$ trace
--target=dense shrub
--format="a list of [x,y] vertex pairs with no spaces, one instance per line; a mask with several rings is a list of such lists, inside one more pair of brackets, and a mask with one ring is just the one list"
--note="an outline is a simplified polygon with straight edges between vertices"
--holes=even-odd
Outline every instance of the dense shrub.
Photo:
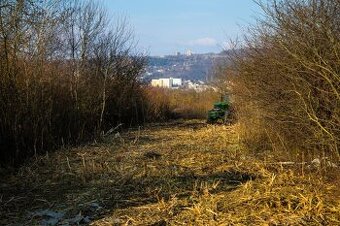
[[261,4],[265,17],[259,20],[258,25],[249,29],[243,49],[232,56],[233,66],[225,72],[229,78],[229,89],[232,94],[242,129],[244,141],[254,148],[271,148],[289,151],[295,150],[304,151],[311,154],[332,154],[339,157],[340,121],[340,95],[340,57],[340,1],[328,0],[271,0],[265,5]]
[[17,164],[27,157],[35,155],[68,144],[73,144],[92,139],[120,123],[129,125],[144,121],[142,109],[143,101],[142,88],[137,79],[145,64],[144,57],[134,51],[133,37],[126,22],[122,18],[116,23],[109,21],[104,9],[90,1],[30,1],[22,0],[18,1],[2,0],[0,4],[0,133],[0,164]]

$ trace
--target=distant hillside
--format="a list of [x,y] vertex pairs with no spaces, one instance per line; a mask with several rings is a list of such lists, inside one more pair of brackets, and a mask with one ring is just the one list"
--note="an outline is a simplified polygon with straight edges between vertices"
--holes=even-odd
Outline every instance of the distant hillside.
[[224,52],[220,54],[215,54],[211,53],[207,54],[178,55],[171,55],[162,57],[156,56],[152,56],[148,57],[148,65],[145,73],[143,76],[143,80],[147,82],[154,78],[169,77],[174,77],[181,78],[187,80],[198,81],[198,80],[206,82],[210,80],[212,72],[214,66],[220,62],[226,61],[227,52]]

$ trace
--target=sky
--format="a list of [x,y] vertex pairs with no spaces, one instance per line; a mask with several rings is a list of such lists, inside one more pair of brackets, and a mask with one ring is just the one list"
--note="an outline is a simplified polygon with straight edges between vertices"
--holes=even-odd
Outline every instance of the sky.
[[235,39],[242,36],[242,33],[246,25],[254,22],[256,17],[260,11],[259,7],[251,0],[99,0],[103,2],[110,15],[115,15],[126,16],[134,31],[135,37],[138,42],[138,48],[142,51],[150,55],[170,55],[179,52],[184,53],[190,49],[193,53],[221,52],[225,46],[227,47],[230,39]]

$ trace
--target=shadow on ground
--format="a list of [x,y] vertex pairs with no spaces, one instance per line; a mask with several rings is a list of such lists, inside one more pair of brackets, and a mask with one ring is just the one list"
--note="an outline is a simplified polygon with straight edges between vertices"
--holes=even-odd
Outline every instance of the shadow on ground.
[[[29,218],[28,211],[32,211],[44,209],[67,209],[65,217],[71,217],[80,213],[85,214],[89,211],[86,203],[94,202],[102,207],[101,211],[90,214],[91,220],[96,220],[108,216],[115,210],[141,206],[159,202],[160,199],[166,201],[175,196],[180,199],[185,199],[202,194],[206,188],[203,185],[211,185],[215,183],[219,183],[219,185],[213,188],[208,188],[211,194],[234,190],[241,184],[247,181],[255,179],[255,175],[245,173],[236,171],[222,172],[206,175],[196,175],[190,171],[181,175],[177,175],[161,177],[148,176],[146,175],[139,178],[125,178],[114,182],[109,179],[105,182],[96,183],[93,179],[82,179],[70,176],[68,180],[64,180],[57,183],[41,186],[27,186],[12,188],[1,187],[0,192],[2,196],[0,208],[2,220],[8,218],[9,222],[2,221],[7,224],[33,220]],[[97,178],[101,175],[91,175],[91,178]],[[113,176],[112,178],[118,178]]]
[[201,193],[203,188],[199,185],[206,184],[210,184],[219,182],[219,186],[209,192],[212,193],[216,193],[224,191],[230,191],[237,188],[238,186],[247,181],[255,179],[255,175],[233,171],[235,172],[224,172],[208,175],[193,175],[195,174],[182,175],[171,177],[147,177],[136,180],[127,181],[124,185],[118,185],[117,187],[113,187],[111,191],[106,197],[110,197],[105,204],[111,209],[120,208],[125,208],[153,203],[159,201],[159,199],[167,200],[175,195],[179,198],[185,198],[196,192]]
[[[161,202],[166,202],[172,199],[185,200],[182,207],[177,209],[177,213],[194,205],[195,199],[205,193],[214,194],[232,191],[242,184],[250,180],[254,180],[256,176],[248,173],[235,170],[222,159],[226,154],[223,146],[230,144],[225,140],[230,132],[222,128],[209,127],[203,122],[178,123],[158,125],[150,125],[145,129],[136,129],[119,137],[112,143],[59,152],[52,157],[30,165],[22,171],[21,176],[9,176],[0,182],[0,225],[5,225],[25,223],[29,225],[38,224],[40,219],[34,219],[30,213],[39,210],[63,211],[65,218],[74,218],[78,216],[87,217],[87,221],[80,221],[76,224],[86,224],[92,221],[109,217],[114,213]],[[204,140],[211,137],[211,143]],[[216,166],[223,166],[223,169],[217,169]],[[215,147],[215,143],[221,145]],[[203,144],[208,146],[202,148]],[[96,206],[94,211],[92,206]]]

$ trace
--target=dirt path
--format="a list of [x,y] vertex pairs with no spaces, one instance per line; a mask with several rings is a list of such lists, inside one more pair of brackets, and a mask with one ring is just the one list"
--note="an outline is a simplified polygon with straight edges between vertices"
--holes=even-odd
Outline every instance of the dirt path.
[[266,165],[262,160],[256,160],[253,155],[240,150],[238,139],[233,127],[220,125],[212,126],[199,121],[191,121],[179,123],[157,124],[104,138],[106,142],[62,151],[42,157],[33,163],[21,168],[18,174],[10,177],[1,183],[1,196],[0,203],[1,217],[0,224],[13,224],[24,223],[28,225],[73,225],[81,224],[100,225],[227,225],[232,224],[255,225],[269,223],[276,224],[286,222],[290,223],[305,222],[334,223],[339,221],[340,199],[331,199],[335,187],[318,181],[312,181],[294,170]]

